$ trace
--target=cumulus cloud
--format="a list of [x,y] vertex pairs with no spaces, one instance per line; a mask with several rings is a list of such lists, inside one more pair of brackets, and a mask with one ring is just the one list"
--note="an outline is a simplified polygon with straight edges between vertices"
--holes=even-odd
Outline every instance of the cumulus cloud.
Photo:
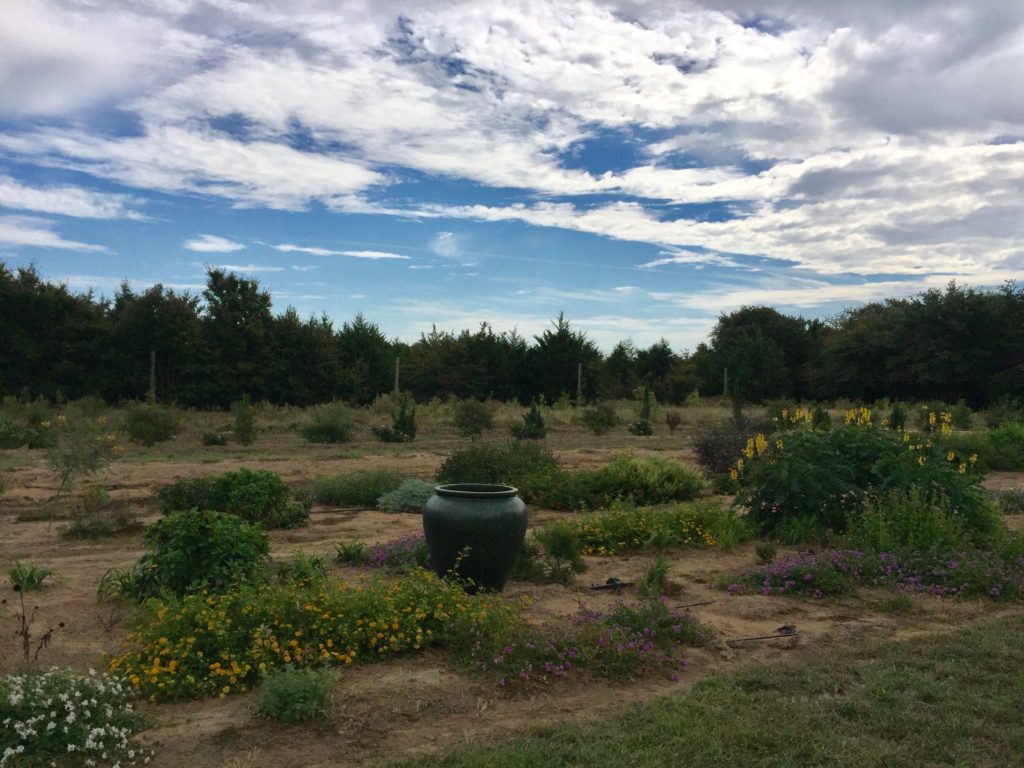
[[188,240],[183,243],[183,247],[189,250],[200,252],[223,253],[235,252],[244,249],[245,245],[220,236],[208,234],[201,234],[196,238]]

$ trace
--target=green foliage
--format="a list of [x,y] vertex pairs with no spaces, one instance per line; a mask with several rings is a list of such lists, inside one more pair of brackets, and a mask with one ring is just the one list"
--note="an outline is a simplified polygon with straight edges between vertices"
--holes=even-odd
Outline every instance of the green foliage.
[[826,429],[830,427],[832,423],[832,417],[826,409],[820,405],[816,405],[812,413],[812,426],[816,429]]
[[608,402],[601,402],[583,410],[580,418],[582,422],[593,434],[600,436],[609,432],[619,424],[620,420],[613,404]]
[[842,532],[851,518],[861,513],[868,492],[907,491],[917,488],[934,500],[945,498],[970,529],[982,532],[990,526],[990,515],[979,487],[980,477],[972,470],[967,459],[950,452],[938,443],[873,426],[864,408],[854,421],[823,431],[804,428],[786,432],[784,440],[770,441],[760,435],[751,439],[737,463],[740,486],[735,502],[748,508],[750,519],[764,532],[783,531],[792,542],[798,534],[818,539],[826,530]]
[[222,446],[227,445],[228,441],[227,436],[219,432],[204,432],[201,439],[202,445],[207,446]]
[[28,442],[28,437],[24,428],[12,419],[0,416],[0,450],[8,450],[17,449]]
[[672,590],[668,577],[670,569],[670,563],[664,555],[659,553],[647,571],[637,580],[637,587],[638,593],[641,597],[654,598],[669,594]]
[[256,411],[252,405],[248,394],[244,394],[241,399],[231,404],[231,413],[233,427],[232,431],[235,441],[244,446],[252,445],[257,437],[258,431]]
[[135,532],[142,529],[143,523],[122,504],[114,504],[110,502],[109,495],[104,485],[94,485],[85,491],[80,500],[81,508],[75,512],[69,524],[60,530],[62,536],[74,539],[94,539],[111,537]]
[[379,498],[396,489],[402,484],[402,476],[398,469],[381,467],[372,469],[353,472],[330,477],[315,477],[312,484],[313,498],[319,503],[335,506],[355,506],[365,508],[375,508]]
[[417,479],[406,479],[395,489],[384,494],[377,499],[377,508],[385,512],[406,512],[421,513],[426,503],[433,494],[434,484]]
[[309,509],[307,504],[289,500],[290,489],[277,475],[267,470],[242,469],[215,476],[183,479],[157,490],[156,494],[163,513],[189,509],[210,510],[234,514],[251,523],[259,523],[268,528],[291,528],[304,524],[308,519]]
[[323,405],[310,411],[306,420],[298,429],[299,435],[309,442],[320,444],[339,444],[347,442],[351,439],[355,426],[354,417],[350,409],[342,402]]
[[666,412],[665,421],[666,425],[669,429],[670,433],[674,433],[676,429],[680,426],[682,420],[679,412],[674,410]]
[[261,716],[292,724],[306,721],[325,716],[330,706],[331,699],[330,692],[334,681],[333,676],[320,670],[286,667],[273,670],[265,676],[261,685],[257,705],[257,711]]
[[916,488],[908,491],[895,491],[867,498],[863,511],[851,518],[848,528],[848,536],[851,542],[860,547],[868,547],[881,551],[901,549],[927,550],[933,548],[957,548],[970,545],[970,535],[961,519],[945,498],[934,498]]
[[777,547],[773,542],[765,541],[760,541],[755,547],[755,552],[760,563],[765,564],[771,563],[777,557]]
[[172,439],[177,432],[177,424],[174,414],[168,409],[153,404],[143,403],[136,403],[128,406],[124,411],[122,416],[121,427],[131,442],[148,447]]
[[371,558],[370,548],[363,542],[359,540],[338,543],[336,550],[336,557],[340,563],[354,565],[365,565],[369,563]]
[[660,549],[675,546],[714,546],[716,542],[707,524],[708,520],[717,520],[718,509],[710,506],[674,504],[650,507],[640,507],[629,504],[617,504],[608,510],[584,516],[574,523],[583,554],[592,555],[610,555],[625,551],[653,548]]
[[306,555],[300,550],[292,557],[286,560],[274,562],[274,568],[277,579],[283,583],[310,584],[323,582],[327,575],[328,561],[324,556]]
[[639,436],[649,436],[653,434],[653,426],[651,421],[653,405],[653,396],[648,386],[646,384],[642,387],[638,400],[638,418],[629,425],[629,431],[633,434]]
[[468,398],[456,402],[453,409],[453,425],[460,435],[467,437],[479,437],[485,430],[492,429],[494,410],[490,403],[472,398]]
[[551,452],[543,446],[528,442],[510,442],[503,445],[494,445],[479,443],[469,445],[455,451],[446,458],[438,471],[437,480],[441,483],[499,483],[517,486],[527,478],[547,472],[558,470],[557,462]]
[[987,459],[987,464],[992,468],[998,470],[1016,471],[1024,469],[1024,422],[1013,422],[1005,421],[1001,424],[988,432],[988,436],[991,447],[991,452]]
[[22,592],[36,590],[42,587],[45,580],[53,576],[53,572],[51,568],[33,562],[25,563],[16,560],[8,571],[8,578],[13,588]]
[[892,404],[888,419],[890,429],[901,431],[906,428],[907,416],[907,407],[902,403],[897,401]]
[[973,421],[973,414],[971,409],[962,398],[951,408],[952,422],[952,426],[957,429],[971,429]]
[[1024,401],[1012,399],[1008,396],[1004,396],[989,406],[985,411],[985,423],[990,428],[995,428],[1007,421],[1011,421],[1024,423]]
[[513,424],[510,428],[511,433],[516,439],[523,440],[527,439],[534,440],[544,439],[546,435],[546,423],[536,403],[533,403],[529,411],[523,414],[523,424]]
[[90,477],[104,471],[120,451],[114,434],[106,430],[105,420],[76,419],[71,421],[59,414],[51,425],[44,421],[42,427],[53,430],[54,440],[46,455],[47,463],[59,481],[58,494],[64,492],[80,477]]
[[772,429],[770,422],[757,422],[744,419],[738,420],[731,419],[700,429],[693,438],[693,446],[698,464],[713,474],[724,474],[730,470],[743,449],[749,436],[758,432],[766,432]]
[[143,726],[143,720],[133,709],[134,692],[124,680],[104,675],[77,675],[69,670],[54,668],[47,671],[0,677],[0,764],[14,768],[41,768],[58,765],[67,768],[86,766],[140,766],[150,761],[153,752],[145,751],[130,738]]
[[411,406],[408,398],[402,397],[398,409],[392,418],[392,424],[390,428],[379,426],[372,427],[371,430],[377,438],[386,443],[399,443],[412,442],[415,438],[417,429],[415,417],[415,408]]
[[132,570],[131,596],[141,600],[166,593],[178,595],[204,590],[223,592],[242,582],[255,578],[264,571],[269,551],[268,539],[261,526],[249,524],[234,514],[205,510],[190,510],[167,514],[147,529],[144,539],[145,551]]
[[1024,488],[1018,488],[1016,489],[1000,492],[996,494],[996,500],[1004,514],[1024,514]]
[[582,556],[582,549],[576,525],[569,521],[555,521],[536,530],[534,536],[543,549],[543,557],[546,567],[548,580],[558,583],[567,584],[571,582],[572,575],[584,572],[587,568]]

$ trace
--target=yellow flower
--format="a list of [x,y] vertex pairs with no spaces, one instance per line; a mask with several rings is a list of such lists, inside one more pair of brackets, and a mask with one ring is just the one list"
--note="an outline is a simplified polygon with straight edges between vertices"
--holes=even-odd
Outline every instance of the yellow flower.
[[954,452],[953,451],[949,451],[946,457],[947,461],[951,462],[955,460],[956,457]]

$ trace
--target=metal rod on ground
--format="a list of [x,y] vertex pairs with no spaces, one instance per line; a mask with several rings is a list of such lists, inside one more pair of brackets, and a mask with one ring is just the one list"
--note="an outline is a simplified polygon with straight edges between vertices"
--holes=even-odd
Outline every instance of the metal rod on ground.
[[671,606],[671,609],[680,609],[701,606],[712,604],[717,602],[717,600],[707,600],[693,603],[674,606]]

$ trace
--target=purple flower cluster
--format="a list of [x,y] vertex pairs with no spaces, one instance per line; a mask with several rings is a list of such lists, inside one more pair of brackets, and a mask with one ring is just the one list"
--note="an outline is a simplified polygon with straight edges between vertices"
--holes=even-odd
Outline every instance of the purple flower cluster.
[[418,566],[427,567],[429,563],[429,554],[423,533],[418,533],[384,543],[369,546],[366,561],[367,566],[399,570]]
[[992,550],[881,552],[856,549],[824,549],[801,552],[743,572],[724,587],[732,594],[756,592],[766,595],[808,596],[818,598],[848,593],[860,586],[887,586],[900,593],[920,593],[943,597],[962,595],[987,595],[994,598],[1015,596],[1024,591],[1024,558],[1005,558]]

